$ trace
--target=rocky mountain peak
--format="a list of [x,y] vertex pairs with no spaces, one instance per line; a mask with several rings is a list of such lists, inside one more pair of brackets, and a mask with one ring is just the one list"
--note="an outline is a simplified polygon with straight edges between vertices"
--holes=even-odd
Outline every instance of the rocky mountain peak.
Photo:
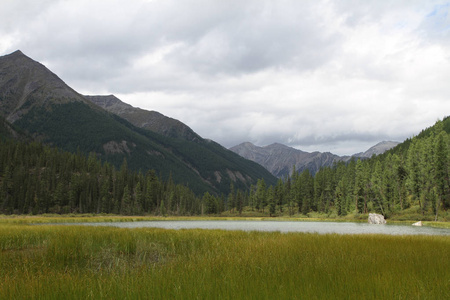
[[4,55],[7,56],[17,58],[24,57],[28,58],[21,50],[17,50],[8,55]]
[[4,117],[7,121],[13,123],[19,119],[32,108],[37,104],[44,107],[50,104],[58,104],[72,102],[83,102],[91,106],[92,104],[70,87],[56,75],[40,63],[35,61],[24,54],[19,49],[11,54],[0,57],[0,88],[2,91],[2,100],[0,103],[0,116]]

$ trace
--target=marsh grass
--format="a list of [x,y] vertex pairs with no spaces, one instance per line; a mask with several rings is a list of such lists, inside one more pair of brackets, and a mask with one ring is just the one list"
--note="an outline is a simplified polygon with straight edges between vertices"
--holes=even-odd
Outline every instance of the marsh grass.
[[450,239],[445,236],[328,235],[301,233],[253,232],[217,230],[170,230],[149,228],[129,229],[108,227],[64,226],[47,225],[35,226],[23,224],[1,224],[0,229],[0,299],[380,299],[450,299]]

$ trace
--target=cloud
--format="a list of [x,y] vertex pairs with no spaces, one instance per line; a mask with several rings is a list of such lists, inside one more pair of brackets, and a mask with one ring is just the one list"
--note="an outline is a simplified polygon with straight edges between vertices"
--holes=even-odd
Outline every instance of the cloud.
[[444,1],[332,1],[256,0],[242,1],[170,0],[136,1],[114,0],[108,1],[68,0],[26,1],[6,0],[0,12],[0,52],[5,54],[17,49],[42,62],[79,92],[86,94],[115,94],[124,101],[142,108],[159,111],[184,122],[201,135],[215,140],[227,147],[246,141],[262,145],[278,142],[308,150],[333,151],[340,155],[363,151],[381,140],[404,140],[446,115],[450,108],[448,97],[450,90],[447,80],[450,76],[449,45],[449,5]]

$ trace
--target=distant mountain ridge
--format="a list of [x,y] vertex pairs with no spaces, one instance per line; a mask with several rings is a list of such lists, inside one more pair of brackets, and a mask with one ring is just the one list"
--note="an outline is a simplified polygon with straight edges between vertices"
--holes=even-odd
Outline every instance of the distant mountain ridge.
[[[202,194],[207,191],[216,194],[228,193],[231,183],[237,188],[246,188],[262,177],[270,184],[276,183],[276,178],[261,166],[240,156],[212,141],[203,139],[181,122],[164,116],[158,113],[135,109],[112,96],[102,97],[86,97],[78,93],[43,65],[26,56],[20,51],[16,51],[0,58],[0,138],[16,138],[17,134],[72,152],[94,153],[101,159],[119,167],[126,161],[128,168],[145,172],[153,168],[162,179],[172,178],[174,182],[188,185],[194,192]],[[107,111],[93,102],[93,98],[116,109],[117,114]]]
[[399,144],[401,144],[399,142],[389,141],[383,141],[373,146],[366,151],[352,155],[352,157],[369,158],[373,156],[374,155],[379,155],[395,147]]
[[390,142],[381,142],[367,150],[366,152],[356,154],[352,156],[340,156],[327,152],[316,152],[308,153],[282,144],[276,143],[263,147],[259,147],[249,142],[244,142],[229,149],[245,158],[256,162],[263,166],[275,176],[279,178],[289,176],[292,172],[295,165],[296,171],[301,172],[307,169],[313,174],[317,173],[321,167],[328,167],[339,161],[347,161],[354,157],[369,158],[373,155],[379,155],[394,147],[400,143],[388,141]]

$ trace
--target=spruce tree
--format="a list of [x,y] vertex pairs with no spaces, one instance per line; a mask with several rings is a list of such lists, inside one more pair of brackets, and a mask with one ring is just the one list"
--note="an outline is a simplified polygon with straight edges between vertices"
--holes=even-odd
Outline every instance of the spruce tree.
[[448,170],[448,146],[446,142],[446,135],[444,131],[441,131],[437,136],[435,140],[434,151],[434,178],[436,190],[436,203],[434,207],[435,213],[435,221],[437,221],[438,214],[441,203],[444,203],[444,207],[448,204],[443,202],[448,198],[448,177],[449,179]]
[[129,189],[128,185],[125,185],[121,202],[120,210],[120,214],[125,215],[130,215],[131,213],[131,198]]

